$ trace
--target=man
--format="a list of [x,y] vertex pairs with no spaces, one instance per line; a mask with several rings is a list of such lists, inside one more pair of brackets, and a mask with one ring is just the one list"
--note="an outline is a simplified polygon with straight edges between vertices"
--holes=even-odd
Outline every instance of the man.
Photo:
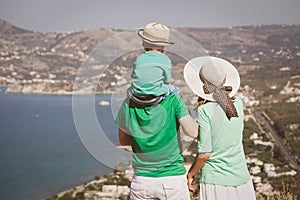
[[132,162],[134,173],[131,185],[130,200],[147,199],[189,200],[190,196],[188,191],[183,158],[180,152],[178,137],[179,124],[185,133],[195,139],[198,135],[198,125],[191,117],[181,96],[175,93],[172,93],[165,97],[161,102],[157,102],[153,105],[146,105],[132,100],[128,97],[123,103],[116,119],[116,123],[119,127],[119,140],[121,145],[131,145],[133,152]]

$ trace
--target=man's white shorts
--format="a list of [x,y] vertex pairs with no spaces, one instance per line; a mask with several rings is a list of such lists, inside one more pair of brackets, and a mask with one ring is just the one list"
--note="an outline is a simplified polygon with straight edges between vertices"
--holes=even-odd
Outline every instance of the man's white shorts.
[[147,199],[152,200],[190,200],[190,196],[189,191],[187,185],[187,180],[186,175],[175,176],[159,177],[145,177],[134,174],[132,179],[130,193],[130,200],[143,200]]

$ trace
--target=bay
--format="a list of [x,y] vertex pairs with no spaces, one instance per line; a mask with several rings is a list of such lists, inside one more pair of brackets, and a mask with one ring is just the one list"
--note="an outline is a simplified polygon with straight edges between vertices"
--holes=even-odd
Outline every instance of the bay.
[[[109,167],[105,166],[89,154],[80,140],[75,127],[72,112],[72,96],[6,94],[0,91],[0,161],[1,159],[0,172],[1,183],[0,190],[0,199],[12,200],[19,199],[27,200],[42,199],[62,191],[84,183],[94,178],[94,176],[108,174],[114,170]],[[95,105],[97,117],[107,137],[113,144],[118,145],[117,132],[117,128],[115,124],[110,106],[101,106]],[[110,95],[95,95],[95,104],[101,100],[110,101]]]

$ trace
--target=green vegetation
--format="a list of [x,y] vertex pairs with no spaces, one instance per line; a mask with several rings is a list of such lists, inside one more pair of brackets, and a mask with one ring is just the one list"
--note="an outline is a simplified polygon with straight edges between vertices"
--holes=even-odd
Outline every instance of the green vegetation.
[[98,175],[94,177],[94,180],[100,180],[100,175],[99,177]]
[[72,196],[72,193],[68,192],[66,193],[61,197],[60,196],[59,200],[74,200]]
[[115,175],[106,176],[105,174],[104,178],[108,179],[104,182],[102,183],[105,185],[114,185],[127,186],[125,185],[130,186],[130,181],[123,175],[125,174],[113,174]]
[[258,146],[254,145],[253,141],[249,139],[251,138],[250,137],[253,133],[257,133],[259,137],[262,137],[264,135],[259,132],[261,132],[258,127],[252,119],[250,119],[244,124],[243,141],[245,154],[248,155],[252,153],[264,152],[264,147],[260,146]]
[[55,195],[54,195],[45,199],[46,200],[57,200],[59,198],[57,194]]
[[[256,158],[257,158],[265,163],[271,163],[278,167],[276,170],[277,173],[283,172],[292,170],[288,167],[288,163],[289,164],[280,150],[277,146],[274,145],[273,152],[270,147],[265,147],[252,144],[254,143],[249,138],[252,133],[257,132],[259,137],[263,136],[263,135],[253,120],[249,120],[245,122],[244,133],[244,137],[243,141],[244,145],[245,153],[247,155],[254,153]],[[300,184],[295,180],[299,179],[299,173],[295,176],[297,177],[287,176],[275,177],[269,178],[265,172],[260,172],[257,176],[261,177],[263,181],[269,181],[276,191],[282,191],[281,193],[272,196],[268,196],[259,195],[257,199],[261,200],[264,199],[270,200],[289,199],[293,200],[293,195],[296,197],[300,191],[298,189]],[[283,190],[287,188],[287,183],[293,183],[288,185],[289,191]],[[283,182],[285,187],[283,189]]]
[[266,110],[266,112],[274,122],[274,127],[277,132],[281,138],[285,140],[287,146],[292,155],[296,156],[297,154],[298,158],[298,162],[299,164],[300,146],[299,144],[300,140],[300,105],[299,101],[294,103],[279,103],[271,104]]

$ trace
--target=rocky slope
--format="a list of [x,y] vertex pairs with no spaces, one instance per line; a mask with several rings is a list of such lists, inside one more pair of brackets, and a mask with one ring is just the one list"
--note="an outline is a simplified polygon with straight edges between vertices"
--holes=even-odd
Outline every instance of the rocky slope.
[[[80,66],[90,58],[89,55],[96,46],[106,39],[111,37],[123,30],[101,29],[73,32],[51,33],[41,33],[24,30],[14,26],[0,19],[0,85],[4,85],[8,86],[8,92],[25,93],[40,93],[69,94],[75,89],[73,85]],[[299,74],[299,62],[300,52],[299,48],[300,40],[300,26],[269,25],[267,26],[251,26],[227,28],[214,28],[210,29],[198,28],[181,28],[173,29],[199,42],[209,55],[222,57],[234,63],[238,68],[242,74],[260,68],[270,67],[270,71],[276,70],[280,67],[288,66],[295,75]],[[128,85],[129,77],[124,78],[129,72],[131,68],[131,64],[135,57],[142,50],[138,50],[122,55],[111,64],[109,68],[101,63],[97,63],[85,74],[89,76],[90,81],[82,81],[81,87],[86,89],[77,92],[94,92],[95,88],[95,82],[100,82],[96,88],[98,93],[109,93],[115,90],[117,84],[118,87]],[[175,54],[167,53],[172,59],[175,71],[181,73],[185,60]],[[126,46],[128,41],[120,41],[120,47],[107,48],[107,55],[113,54],[116,49]]]

